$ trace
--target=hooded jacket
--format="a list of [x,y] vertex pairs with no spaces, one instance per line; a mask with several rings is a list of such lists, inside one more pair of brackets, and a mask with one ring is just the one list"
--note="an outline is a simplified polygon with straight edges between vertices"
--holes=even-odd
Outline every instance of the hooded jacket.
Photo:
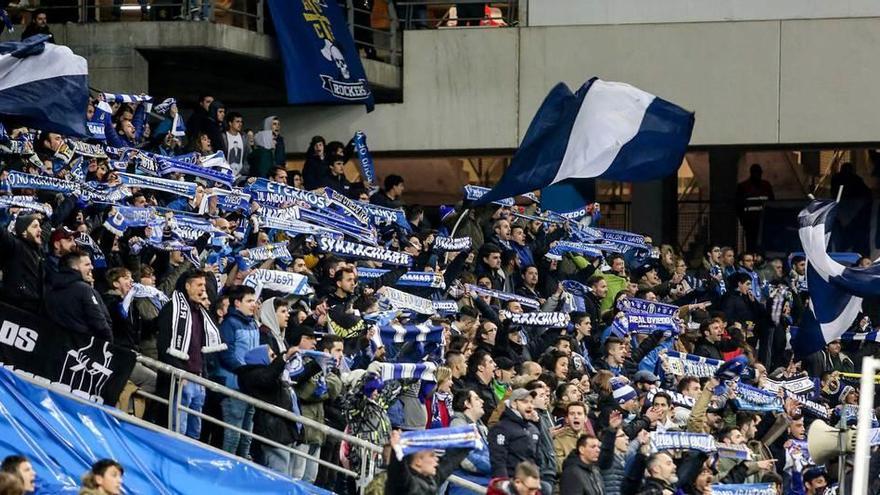
[[[244,358],[245,364],[236,370],[240,390],[254,398],[279,407],[287,411],[292,410],[292,401],[289,387],[281,379],[285,366],[283,355],[278,355],[270,362],[268,354],[269,346],[261,345],[247,352]],[[295,425],[289,421],[260,409],[256,409],[254,417],[254,433],[271,439],[284,445],[294,443],[296,429]]]
[[[275,137],[274,158],[272,164],[279,166],[285,166],[286,162],[286,151],[283,137],[280,133]],[[263,122],[263,130],[266,131],[272,132],[272,122],[278,117],[273,115],[265,118]]]
[[270,298],[262,303],[260,313],[260,320],[261,324],[260,331],[260,344],[268,345],[276,355],[280,355],[287,351],[288,346],[285,340],[284,330],[280,329],[275,310],[274,304],[275,298]]
[[62,328],[85,335],[97,337],[112,342],[113,338],[111,317],[100,296],[94,288],[83,280],[82,276],[78,271],[64,266],[52,281],[52,285],[46,296],[46,305],[47,313],[51,321]]
[[255,134],[255,145],[251,153],[248,157],[248,162],[251,166],[250,171],[251,175],[255,177],[267,177],[269,172],[274,165],[274,159],[277,143],[271,130],[263,130]]

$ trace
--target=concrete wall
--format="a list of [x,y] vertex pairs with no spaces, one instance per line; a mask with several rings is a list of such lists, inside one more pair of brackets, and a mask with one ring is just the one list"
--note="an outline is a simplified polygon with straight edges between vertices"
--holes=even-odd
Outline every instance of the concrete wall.
[[361,107],[253,109],[246,116],[277,114],[283,118],[288,151],[304,151],[312,134],[345,141],[358,129],[366,130],[371,148],[377,151],[444,151],[514,149],[546,93],[557,81],[565,81],[574,89],[591,76],[631,83],[697,112],[692,145],[776,145],[880,141],[875,122],[880,112],[880,65],[872,61],[880,38],[880,18],[833,19],[596,26],[530,27],[515,29],[424,30],[406,33],[402,104],[380,105],[368,116]]
[[865,17],[880,16],[880,2],[874,0],[665,0],[656,2],[643,0],[528,0],[528,26],[539,26],[606,24],[661,23],[760,20],[773,20]]

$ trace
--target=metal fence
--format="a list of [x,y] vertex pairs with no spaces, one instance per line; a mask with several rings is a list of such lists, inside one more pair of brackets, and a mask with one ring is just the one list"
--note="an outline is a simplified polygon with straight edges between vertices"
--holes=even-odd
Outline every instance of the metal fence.
[[[148,400],[154,401],[168,406],[168,426],[173,431],[181,412],[198,417],[204,420],[247,436],[295,455],[317,463],[340,474],[354,478],[361,494],[372,479],[381,460],[383,448],[310,419],[251,397],[204,378],[144,356],[138,356],[138,362],[158,373],[168,375],[170,382],[168,397],[164,397],[138,390],[135,394]],[[184,380],[198,384],[226,398],[233,398],[251,405],[258,409],[296,423],[321,431],[326,435],[346,442],[352,446],[363,449],[369,455],[361,455],[361,463],[356,472],[328,462],[298,450],[291,446],[281,444],[273,440],[256,434],[182,405],[181,401]],[[454,475],[449,478],[450,482],[481,494],[486,493],[486,488]]]

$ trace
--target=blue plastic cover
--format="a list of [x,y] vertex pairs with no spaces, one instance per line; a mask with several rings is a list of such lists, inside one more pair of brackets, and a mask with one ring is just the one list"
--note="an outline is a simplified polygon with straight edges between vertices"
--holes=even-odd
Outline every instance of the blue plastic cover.
[[118,419],[107,413],[107,407],[84,403],[25,381],[7,369],[0,367],[0,458],[12,454],[23,454],[29,458],[37,473],[37,495],[77,493],[80,478],[97,459],[113,458],[124,466],[124,494],[200,494],[221,495],[260,494],[323,495],[331,492],[278,475],[252,463],[229,456],[186,439]]

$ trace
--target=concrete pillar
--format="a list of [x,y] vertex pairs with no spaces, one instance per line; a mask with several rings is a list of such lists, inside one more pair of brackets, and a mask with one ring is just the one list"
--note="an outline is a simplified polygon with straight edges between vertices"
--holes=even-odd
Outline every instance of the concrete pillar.
[[658,246],[662,243],[677,244],[678,215],[677,194],[677,175],[671,175],[663,179],[648,182],[632,183],[631,224],[634,232],[647,234],[652,237],[654,245]]
[[736,246],[738,221],[735,208],[735,194],[737,182],[737,174],[741,153],[737,150],[715,150],[709,152],[710,214],[710,229],[709,242],[714,245]]

